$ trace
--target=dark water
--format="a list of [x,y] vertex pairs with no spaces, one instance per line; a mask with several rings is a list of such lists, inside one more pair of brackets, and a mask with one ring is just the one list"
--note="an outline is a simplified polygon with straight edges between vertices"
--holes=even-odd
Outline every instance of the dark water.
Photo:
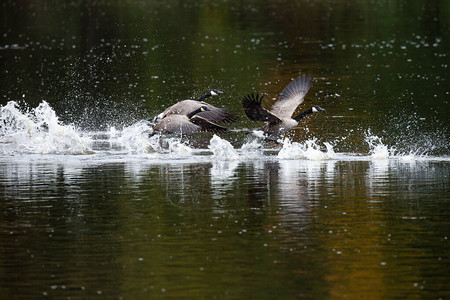
[[[35,108],[43,99],[49,102],[63,121],[72,122],[87,130],[106,130],[111,126],[123,126],[159,113],[163,108],[181,99],[197,97],[213,87],[226,92],[221,98],[212,100],[216,105],[221,104],[242,115],[240,100],[249,92],[266,93],[268,98],[276,98],[286,84],[300,73],[311,73],[316,79],[301,109],[317,103],[329,112],[304,121],[303,126],[291,133],[296,139],[315,137],[324,141],[347,137],[346,143],[338,143],[339,150],[355,152],[368,151],[360,142],[362,133],[369,128],[391,145],[398,145],[407,152],[419,149],[434,155],[449,155],[449,82],[448,78],[449,50],[449,4],[445,1],[412,1],[398,2],[355,1],[252,1],[243,3],[235,1],[75,1],[57,4],[46,1],[21,2],[7,1],[2,4],[2,34],[0,44],[2,103],[13,100]],[[233,126],[255,128],[254,124],[242,118]]]
[[90,298],[99,295],[106,298],[190,297],[195,298],[362,298],[447,298],[450,292],[448,281],[450,274],[449,247],[449,161],[402,162],[394,160],[378,162],[362,161],[267,161],[246,162],[176,163],[156,164],[141,162],[105,163],[98,165],[84,165],[64,163],[5,162],[1,163],[2,223],[2,294],[36,298],[45,295],[51,297]]
[[[3,1],[0,5],[0,109],[0,294],[7,299],[72,298],[139,299],[166,298],[296,299],[300,298],[450,299],[450,138],[449,107],[450,3],[443,1],[254,1],[61,1]],[[306,118],[280,146],[266,145],[245,135],[241,129],[258,127],[243,116],[240,100],[249,92],[265,92],[268,106],[291,79],[307,72],[316,78],[300,110],[317,103],[328,111]],[[210,103],[227,107],[241,118],[230,127],[235,130],[217,140],[209,134],[157,142],[148,138],[146,124],[138,121],[150,118],[178,100],[198,97],[213,87],[225,92]]]

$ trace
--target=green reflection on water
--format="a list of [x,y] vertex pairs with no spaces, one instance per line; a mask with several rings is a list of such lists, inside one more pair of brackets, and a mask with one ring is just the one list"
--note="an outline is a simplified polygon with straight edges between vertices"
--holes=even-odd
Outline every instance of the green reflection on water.
[[164,294],[171,297],[209,297],[307,298],[372,296],[378,298],[411,296],[423,297],[448,295],[448,221],[448,162],[424,162],[417,165],[393,161],[361,162],[256,161],[222,166],[223,173],[217,173],[217,162],[198,164],[152,164],[124,163],[81,166],[46,164],[3,163],[2,168],[10,175],[1,177],[2,206],[3,216],[1,224],[2,265],[2,290],[7,294],[22,297],[36,297],[44,293],[51,297],[92,297],[99,294],[105,297],[158,297]]

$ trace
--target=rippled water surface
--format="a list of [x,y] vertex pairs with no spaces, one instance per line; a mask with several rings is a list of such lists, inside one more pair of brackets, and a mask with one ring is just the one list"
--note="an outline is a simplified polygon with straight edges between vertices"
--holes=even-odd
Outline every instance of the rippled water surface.
[[124,298],[171,296],[242,298],[248,296],[258,298],[347,297],[400,298],[404,297],[433,298],[448,296],[449,260],[449,180],[450,161],[404,161],[397,159],[374,161],[360,160],[338,161],[278,160],[274,159],[241,161],[148,161],[142,158],[111,162],[92,162],[88,159],[53,157],[47,161],[28,156],[24,161],[1,162],[2,216],[2,290],[19,298],[41,296],[87,298],[99,295]]
[[[7,1],[1,4],[0,68],[0,294],[9,299],[92,299],[215,298],[224,299],[450,299],[450,140],[448,72],[450,5],[444,1],[377,2],[360,0],[328,1],[116,1],[28,2]],[[291,79],[307,72],[316,78],[299,112],[317,104],[328,111],[303,118],[299,126],[272,144],[245,132],[259,126],[245,118],[239,101],[248,93],[264,93],[268,108]],[[209,101],[240,116],[237,122],[228,125],[232,132],[218,135],[203,133],[190,136],[151,136],[152,117],[180,99],[197,98],[214,87],[225,92]]]

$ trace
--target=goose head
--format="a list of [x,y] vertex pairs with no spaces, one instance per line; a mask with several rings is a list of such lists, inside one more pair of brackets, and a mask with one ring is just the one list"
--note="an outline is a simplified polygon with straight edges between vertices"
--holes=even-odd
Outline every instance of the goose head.
[[219,90],[215,89],[210,90],[207,94],[206,94],[197,99],[197,101],[202,101],[212,96],[216,96],[222,94],[223,94],[223,92]]

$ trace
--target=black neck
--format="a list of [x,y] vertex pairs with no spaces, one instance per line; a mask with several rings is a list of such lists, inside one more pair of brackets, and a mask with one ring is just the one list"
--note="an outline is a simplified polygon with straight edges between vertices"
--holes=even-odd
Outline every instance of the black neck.
[[295,119],[294,120],[298,121],[297,122],[301,119],[307,115],[312,113],[313,111],[313,109],[311,108],[309,109],[304,111],[297,116],[293,118]]
[[211,92],[210,92],[206,94],[197,99],[197,101],[203,101],[207,98],[211,97],[211,95],[212,97]]
[[191,112],[192,113],[187,114],[187,117],[190,119],[191,118],[198,113],[202,111],[202,108],[200,108],[196,110]]

